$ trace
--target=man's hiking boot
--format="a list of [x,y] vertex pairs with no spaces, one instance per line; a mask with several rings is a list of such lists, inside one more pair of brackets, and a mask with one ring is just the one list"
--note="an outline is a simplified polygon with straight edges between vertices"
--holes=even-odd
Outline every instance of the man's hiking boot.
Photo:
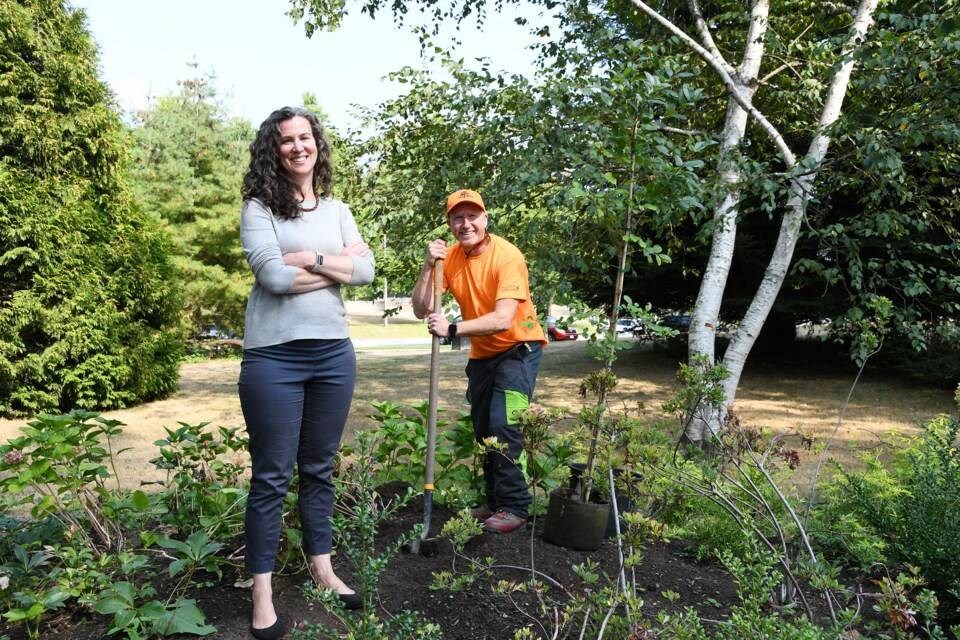
[[512,532],[520,528],[526,524],[526,519],[510,512],[501,510],[484,520],[484,529],[490,532],[504,534]]
[[496,512],[493,509],[486,505],[482,505],[472,509],[471,514],[476,520],[482,523],[494,514]]

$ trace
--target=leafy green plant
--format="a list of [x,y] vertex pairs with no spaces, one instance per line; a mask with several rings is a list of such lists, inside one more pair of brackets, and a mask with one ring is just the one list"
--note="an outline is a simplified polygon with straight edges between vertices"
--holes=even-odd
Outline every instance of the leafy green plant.
[[243,508],[247,490],[241,479],[246,466],[247,439],[238,428],[218,427],[215,432],[208,428],[208,423],[190,424],[180,422],[176,429],[164,428],[168,436],[154,442],[159,448],[159,455],[150,461],[156,468],[166,471],[165,491],[160,496],[167,513],[162,514],[165,521],[183,531],[194,531],[198,525],[212,537],[231,537],[239,534],[243,527]]
[[202,636],[209,635],[216,632],[216,628],[205,624],[205,616],[192,599],[183,599],[165,603],[155,600],[139,603],[156,595],[156,591],[150,586],[138,588],[133,582],[119,582],[102,592],[93,609],[104,615],[113,615],[113,622],[106,634],[125,633],[128,640],[139,640],[156,636],[166,636],[180,634],[188,634]]
[[120,548],[123,544],[123,531],[116,519],[117,505],[115,493],[106,487],[113,464],[111,439],[121,433],[121,423],[87,411],[78,410],[59,416],[41,414],[21,429],[22,435],[0,446],[0,488],[8,497],[15,496],[12,505],[18,507],[29,506],[32,518],[39,520],[51,515],[59,521],[71,536],[80,537],[96,554]]
[[71,596],[69,592],[64,592],[55,582],[58,572],[49,566],[52,555],[47,551],[30,551],[17,543],[13,547],[13,561],[9,561],[0,567],[0,576],[5,586],[0,592],[0,601],[6,605],[3,617],[12,623],[23,623],[30,638],[38,638],[41,619],[46,612],[62,607]]
[[922,437],[904,450],[897,452],[889,469],[875,460],[863,471],[843,473],[840,478],[842,505],[861,519],[884,541],[886,554],[890,560],[915,566],[941,601],[940,618],[953,624],[960,619],[960,536],[955,532],[960,531],[960,440],[960,420],[943,414],[927,422],[923,427]]
[[562,409],[547,409],[537,404],[517,411],[514,416],[523,438],[525,475],[533,496],[533,503],[531,507],[534,517],[542,510],[542,505],[538,505],[537,493],[538,489],[545,495],[560,485],[565,477],[574,452],[574,447],[570,437],[557,434],[555,427],[566,415],[566,411]]
[[200,569],[215,575],[218,579],[222,579],[222,571],[221,567],[224,561],[215,554],[225,546],[218,542],[212,542],[205,531],[197,531],[192,534],[184,541],[175,540],[165,536],[158,539],[157,544],[173,553],[176,559],[169,565],[168,570],[170,577],[175,577],[183,573],[177,586],[171,592],[177,593],[191,583],[195,573]]
[[[739,602],[732,607],[728,620],[723,624],[713,626],[714,632],[708,634],[696,612],[691,609],[677,616],[662,613],[657,617],[661,627],[659,638],[669,640],[706,640],[711,637],[720,640],[741,640],[745,638],[788,640],[837,640],[844,628],[843,622],[834,626],[822,627],[801,616],[794,610],[788,608],[771,610],[768,605],[774,588],[780,581],[777,558],[756,544],[750,552],[739,556],[725,551],[718,557],[732,575],[737,584]],[[852,618],[852,612],[846,612],[842,621],[849,622]]]
[[[465,547],[470,540],[482,535],[483,530],[479,522],[472,514],[470,509],[463,509],[454,517],[446,521],[439,536],[450,541],[453,549],[453,555],[451,561],[451,570],[434,572],[430,589],[435,590],[446,590],[454,592],[461,591],[473,584],[480,578],[489,576],[494,559],[489,557],[482,560],[475,559],[465,554]],[[457,570],[458,560],[465,560],[466,570]]]
[[71,595],[64,592],[57,587],[52,587],[48,589],[19,591],[13,593],[14,604],[2,616],[12,623],[24,622],[29,637],[33,639],[40,638],[39,628],[42,616],[49,611],[61,608]]
[[[379,442],[375,451],[377,482],[381,484],[396,480],[418,487],[423,482],[426,454],[426,427],[428,406],[426,402],[407,407],[391,402],[372,402],[375,412],[371,417],[376,422]],[[437,425],[439,437],[436,444],[435,461],[434,502],[454,509],[475,504],[483,493],[482,468],[483,449],[476,443],[469,414],[463,411],[455,420],[439,418]]]

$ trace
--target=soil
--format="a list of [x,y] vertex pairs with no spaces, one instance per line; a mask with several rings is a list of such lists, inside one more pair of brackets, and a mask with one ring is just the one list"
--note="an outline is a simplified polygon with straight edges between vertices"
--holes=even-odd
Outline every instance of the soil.
[[[385,618],[404,610],[418,611],[422,618],[440,625],[444,640],[509,640],[518,628],[537,626],[528,615],[543,620],[532,594],[495,595],[492,587],[501,580],[521,582],[529,578],[532,538],[536,570],[546,574],[573,592],[583,586],[571,567],[589,560],[598,564],[599,570],[614,581],[619,567],[615,539],[608,539],[598,551],[573,551],[546,542],[541,538],[543,517],[538,517],[536,525],[505,535],[486,533],[468,543],[466,553],[473,557],[494,557],[497,565],[491,578],[476,583],[460,593],[429,590],[433,572],[450,570],[454,556],[451,545],[441,540],[436,557],[398,553],[382,576],[377,596],[379,618]],[[642,565],[634,573],[643,601],[642,615],[653,621],[658,612],[677,612],[691,606],[707,619],[723,619],[736,599],[735,585],[727,572],[714,563],[696,563],[682,543],[653,544],[645,551]],[[188,594],[207,615],[207,622],[219,630],[210,637],[225,640],[249,639],[249,591],[231,586],[240,576],[225,576],[221,584]],[[308,578],[304,570],[297,573],[274,576],[275,603],[286,618],[296,624],[321,622],[336,627],[335,619],[318,604],[308,601],[300,588]],[[100,615],[88,620],[78,611],[73,617],[65,615],[46,624],[41,633],[44,640],[101,640],[107,637],[108,619]],[[422,503],[416,500],[403,509],[380,531],[377,544],[386,545],[422,521]],[[443,508],[435,508],[431,534],[438,532],[451,513]],[[351,571],[335,558],[335,568],[348,583],[352,583]],[[25,640],[21,628],[11,634],[11,640]],[[6,631],[0,623],[0,635]],[[184,639],[196,636],[175,636]]]

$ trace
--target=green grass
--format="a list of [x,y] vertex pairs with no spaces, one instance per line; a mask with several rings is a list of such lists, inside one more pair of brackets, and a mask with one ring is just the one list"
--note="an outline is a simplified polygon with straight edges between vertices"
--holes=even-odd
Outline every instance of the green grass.
[[356,323],[351,321],[349,328],[351,338],[422,338],[430,338],[425,325],[419,322],[415,323],[408,323],[392,322],[384,328],[382,322],[378,324],[368,323]]

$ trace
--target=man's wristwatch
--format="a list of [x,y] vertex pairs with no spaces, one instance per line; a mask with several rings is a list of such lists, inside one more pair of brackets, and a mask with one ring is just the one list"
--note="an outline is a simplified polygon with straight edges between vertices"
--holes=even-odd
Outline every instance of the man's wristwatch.
[[314,272],[319,272],[319,269],[322,267],[324,258],[323,254],[318,251],[316,253],[315,262],[311,270]]
[[456,338],[457,334],[458,327],[456,323],[452,323],[448,325],[448,337],[451,339]]

